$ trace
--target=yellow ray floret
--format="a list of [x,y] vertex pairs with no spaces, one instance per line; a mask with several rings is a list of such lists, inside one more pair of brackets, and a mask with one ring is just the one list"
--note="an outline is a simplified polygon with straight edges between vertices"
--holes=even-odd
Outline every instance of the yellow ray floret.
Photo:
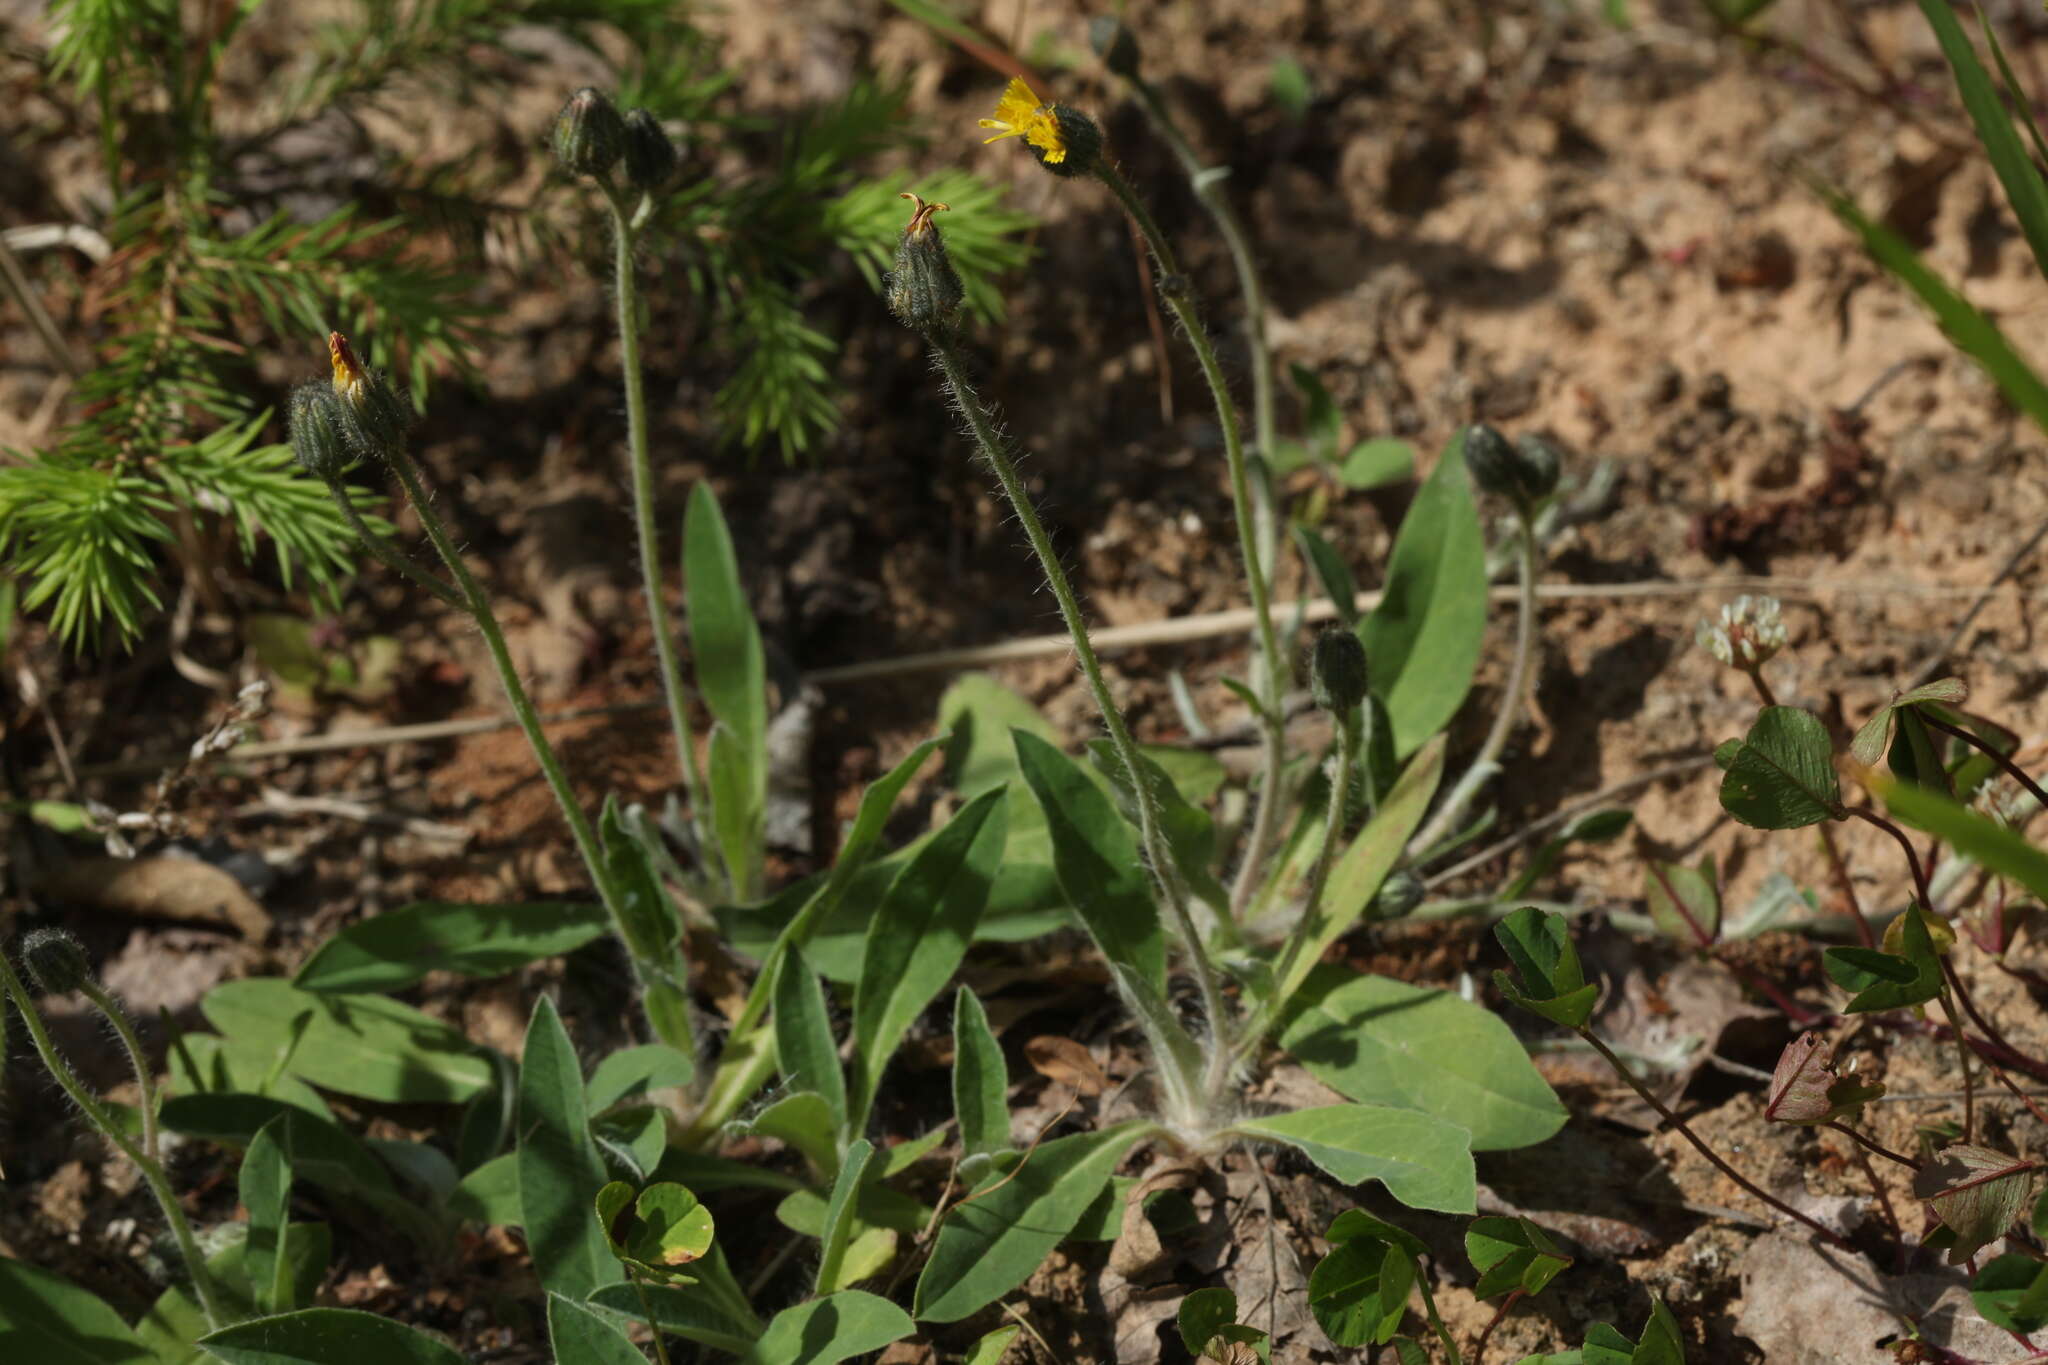
[[1065,161],[1067,148],[1052,106],[1042,103],[1020,76],[1010,82],[999,101],[994,117],[979,120],[980,127],[999,130],[984,142],[989,143],[1005,138],[1020,136],[1042,153],[1042,160],[1050,165]]

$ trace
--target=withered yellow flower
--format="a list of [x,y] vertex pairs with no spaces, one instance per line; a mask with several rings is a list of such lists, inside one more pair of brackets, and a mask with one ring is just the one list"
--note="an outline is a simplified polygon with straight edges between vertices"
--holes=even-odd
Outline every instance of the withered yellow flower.
[[1067,146],[1053,106],[1040,101],[1021,77],[1016,77],[1009,83],[999,101],[994,117],[979,119],[979,127],[998,130],[994,136],[984,140],[985,145],[1009,137],[1021,137],[1040,151],[1042,160],[1050,166],[1066,160]]

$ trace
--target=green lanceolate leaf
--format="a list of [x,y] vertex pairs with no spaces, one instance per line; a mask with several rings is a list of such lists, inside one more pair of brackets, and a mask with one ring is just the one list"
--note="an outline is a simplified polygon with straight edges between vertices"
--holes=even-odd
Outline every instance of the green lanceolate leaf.
[[1373,817],[1331,868],[1317,922],[1311,928],[1287,980],[1276,985],[1276,1002],[1285,1005],[1332,943],[1358,922],[1424,817],[1441,778],[1444,748],[1440,735],[1417,751]]
[[847,1274],[848,1248],[854,1238],[858,1197],[874,1153],[872,1145],[865,1138],[855,1140],[849,1148],[834,1184],[823,1227],[819,1266],[814,1292],[822,1296],[843,1288],[854,1276]]
[[600,1288],[586,1301],[623,1324],[648,1322],[647,1309],[652,1308],[653,1322],[665,1333],[735,1355],[745,1355],[759,1335],[760,1327],[740,1319],[706,1293],[704,1284],[683,1287],[654,1284],[639,1286],[621,1283]]
[[537,961],[569,953],[605,933],[608,923],[603,907],[594,903],[542,902],[515,904],[469,904],[431,901],[415,903],[353,924],[326,940],[298,972],[291,982],[301,990],[324,994],[396,992],[417,983],[431,971],[447,971],[474,977],[498,976]]
[[463,1358],[456,1350],[402,1323],[366,1312],[332,1308],[311,1308],[236,1324],[204,1336],[198,1344],[212,1357],[228,1365],[363,1365],[371,1360],[381,1365],[464,1365]]
[[987,1176],[948,1215],[917,1286],[914,1313],[923,1321],[952,1322],[970,1315],[1019,1286],[1074,1227],[1108,1185],[1115,1168],[1132,1146],[1157,1130],[1142,1121],[1040,1143],[1027,1160],[1016,1154],[997,1155]]
[[785,958],[776,983],[774,1018],[779,1070],[790,1090],[815,1092],[825,1100],[831,1115],[832,1133],[843,1131],[846,1121],[846,1087],[822,985],[800,950],[792,949]]
[[[1922,9],[1955,76],[1960,95],[2042,272],[2048,275],[2048,185],[2014,127],[2004,99],[1979,60],[1962,25],[1950,5],[1936,0],[1922,0]],[[2013,92],[2024,108],[2024,95]]]
[[707,751],[707,779],[710,789],[713,832],[733,882],[734,896],[743,900],[752,894],[751,865],[756,861],[763,807],[754,790],[755,776],[741,738],[721,720],[711,730]]
[[837,1137],[838,1128],[829,1102],[815,1091],[802,1091],[781,1097],[756,1114],[744,1126],[756,1135],[780,1139],[810,1159],[825,1179],[833,1179],[839,1167]]
[[1506,1150],[1544,1141],[1562,1126],[1568,1114],[1507,1025],[1491,1011],[1451,993],[1413,986],[1387,977],[1358,975],[1341,966],[1325,965],[1310,974],[1281,1022],[1280,1044],[1324,1082],[1352,1100],[1417,1109],[1468,1130],[1472,1150]]
[[732,732],[749,802],[756,804],[765,791],[766,669],[760,634],[743,590],[731,536],[717,499],[709,485],[700,481],[692,490],[686,515],[683,567],[694,666],[698,687],[712,715]]
[[642,988],[642,1005],[657,1035],[684,1056],[695,1049],[688,991],[688,968],[682,953],[682,925],[680,916],[645,845],[627,825],[614,795],[607,795],[601,814],[598,831],[603,855],[619,900],[619,916]]
[[913,1333],[915,1324],[909,1315],[890,1301],[860,1290],[844,1290],[788,1308],[776,1315],[746,1358],[747,1365],[835,1365],[852,1357],[873,1353]]
[[238,1176],[239,1198],[249,1217],[245,1261],[258,1311],[272,1313],[292,1309],[289,1267],[282,1254],[282,1238],[287,1224],[291,1176],[289,1153],[294,1114],[287,1112],[267,1122],[246,1151]]
[[1912,784],[1873,774],[1867,784],[1884,802],[1889,813],[1906,824],[1946,840],[1960,852],[2000,875],[2019,882],[2036,896],[2048,899],[2048,855],[2021,835],[1941,795]]
[[0,1258],[0,1344],[8,1348],[8,1359],[50,1365],[151,1365],[151,1353],[117,1313],[96,1295],[51,1272],[15,1259]]
[[1476,1205],[1476,1182],[1468,1135],[1463,1128],[1423,1112],[1382,1105],[1353,1103],[1306,1109],[1237,1122],[1231,1130],[1256,1140],[1279,1141],[1298,1148],[1320,1168],[1343,1183],[1354,1185],[1377,1178],[1396,1199],[1411,1207],[1453,1213],[1471,1213]]
[[493,1067],[464,1035],[406,1005],[377,995],[318,996],[277,978],[256,978],[217,985],[200,1003],[207,1018],[225,1037],[255,1040],[277,1039],[297,1028],[304,1030],[284,1069],[312,1085],[374,1101],[409,1103],[465,1103],[493,1081]]
[[1495,935],[1515,965],[1520,981],[1504,972],[1495,972],[1496,986],[1508,1000],[1568,1028],[1580,1029],[1590,1016],[1598,991],[1597,983],[1587,983],[1564,916],[1523,906],[1495,926]]
[[2044,430],[2048,430],[2048,389],[2029,362],[2016,351],[1997,325],[1931,270],[1902,238],[1865,214],[1847,197],[1823,188],[1821,195],[1839,218],[1862,238],[1865,247],[1880,266],[1906,284],[1926,305],[1950,340],[1985,371],[2010,401]]
[[1158,915],[1134,833],[1101,789],[1074,763],[1052,745],[1021,729],[1013,734],[1019,766],[1039,804],[1052,835],[1055,869],[1063,888],[1095,942],[1111,964],[1163,997],[1165,985],[1165,950]]
[[1356,584],[1350,569],[1336,550],[1314,530],[1296,523],[1291,529],[1304,560],[1314,573],[1320,586],[1336,608],[1338,619],[1346,629],[1356,629],[1359,618],[1356,605],[1357,592]]
[[600,1114],[620,1102],[644,1098],[651,1091],[687,1086],[694,1077],[694,1065],[689,1058],[664,1045],[649,1044],[619,1050],[605,1057],[593,1071],[586,1085],[586,1106],[591,1115]]
[[[185,1285],[175,1285],[164,1292],[135,1325],[135,1334],[152,1353],[151,1365],[204,1365],[210,1358],[196,1343],[213,1329],[201,1307]],[[284,1278],[279,1298],[293,1304],[310,1302],[325,1278],[333,1244],[331,1229],[323,1223],[293,1223],[283,1229],[277,1274]],[[231,1244],[208,1258],[208,1267],[232,1320],[258,1315],[255,1286],[250,1281],[247,1240]]]
[[517,1117],[519,1139],[517,1163],[522,1225],[536,1271],[545,1287],[580,1301],[598,1286],[619,1279],[620,1269],[591,1213],[598,1192],[607,1182],[601,1158],[589,1131],[583,1083],[574,1048],[550,1000],[544,996],[536,1004],[526,1036],[520,1068]]
[[1005,793],[992,789],[970,802],[903,868],[875,911],[864,946],[862,971],[854,994],[853,1094],[848,1132],[862,1132],[884,1069],[911,1025],[952,978],[973,938],[1001,860],[1007,837]]
[[1364,491],[1405,482],[1413,477],[1416,464],[1416,453],[1412,444],[1397,438],[1384,437],[1365,440],[1353,446],[1338,469],[1338,479],[1349,488]]
[[954,1023],[955,1054],[952,1087],[964,1158],[993,1154],[1010,1146],[1010,1120],[1007,1099],[1007,1069],[1001,1046],[991,1030],[979,999],[963,985],[956,993]]
[[1368,654],[1373,693],[1385,700],[1398,756],[1407,756],[1440,731],[1461,706],[1469,690],[1484,637],[1488,589],[1483,536],[1465,469],[1462,431],[1452,437],[1403,520],[1390,557],[1383,599],[1358,629]]
[[618,1325],[609,1317],[551,1290],[546,1301],[550,1344],[558,1365],[646,1365],[646,1357]]
[[1729,764],[1721,790],[1721,805],[1738,820],[1757,829],[1799,829],[1825,820],[1844,818],[1831,742],[1818,717],[1798,708],[1773,706],[1764,708]]
[[[1202,762],[1209,757],[1159,746],[1141,747],[1138,754],[1140,771],[1154,800],[1160,831],[1191,894],[1222,912],[1228,907],[1228,894],[1212,873],[1216,850],[1214,822],[1208,811],[1197,804],[1219,788],[1224,775],[1219,764]],[[1113,744],[1104,738],[1088,742],[1088,761],[1109,784],[1119,809],[1134,826],[1137,820],[1136,794]],[[1180,771],[1180,781],[1166,769],[1169,762]]]

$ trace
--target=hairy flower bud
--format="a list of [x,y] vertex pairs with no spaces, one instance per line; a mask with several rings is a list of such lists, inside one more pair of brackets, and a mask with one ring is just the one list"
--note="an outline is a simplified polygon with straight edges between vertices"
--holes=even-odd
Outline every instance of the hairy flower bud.
[[637,189],[650,194],[662,187],[674,172],[677,162],[677,150],[653,114],[644,108],[635,108],[626,115],[624,122],[623,156],[628,180]]
[[1368,661],[1364,646],[1353,631],[1340,625],[1332,625],[1324,629],[1316,638],[1311,648],[1309,672],[1312,696],[1317,706],[1340,716],[1348,715],[1365,700],[1368,689]]
[[1043,166],[1057,176],[1071,178],[1092,174],[1100,158],[1104,138],[1099,127],[1090,116],[1070,106],[1054,105],[1050,111],[1066,150],[1065,158],[1056,161],[1040,149],[1034,148]]
[[1547,497],[1556,489],[1561,471],[1561,457],[1556,447],[1533,433],[1525,433],[1517,440],[1517,452],[1521,459],[1521,470],[1525,487],[1532,501]]
[[1115,16],[1103,15],[1092,19],[1090,27],[1090,41],[1093,49],[1108,70],[1127,79],[1135,79],[1138,74],[1140,52],[1135,36],[1128,26]]
[[1391,873],[1368,904],[1365,917],[1370,921],[1390,920],[1405,916],[1417,907],[1426,896],[1426,887],[1422,880],[1411,872],[1403,870]]
[[332,332],[329,339],[333,395],[339,400],[333,408],[348,448],[360,458],[386,459],[403,452],[406,434],[417,417],[407,397],[395,389],[381,372],[370,369],[361,362],[342,333]]
[[296,462],[311,474],[330,482],[339,478],[354,459],[348,447],[345,415],[341,410],[341,400],[330,385],[314,380],[298,386],[291,394],[288,411],[289,440]]
[[63,930],[43,928],[31,931],[23,940],[22,953],[29,973],[40,989],[49,994],[67,994],[78,989],[91,979],[90,966],[84,950],[76,938]]
[[885,278],[885,296],[892,311],[903,324],[923,334],[950,329],[965,293],[931,215],[950,206],[940,203],[928,203],[907,190],[900,196],[914,202],[914,212],[899,241],[894,268]]
[[606,176],[621,156],[626,136],[626,127],[617,110],[603,94],[591,87],[584,87],[573,94],[557,117],[553,131],[553,146],[558,162],[573,175],[599,177]]
[[1517,450],[1498,430],[1482,422],[1467,429],[1463,445],[1466,463],[1478,487],[1484,492],[1506,497],[1526,508],[1549,494],[1556,487],[1559,462],[1555,452],[1542,442],[1525,438],[1522,448]]

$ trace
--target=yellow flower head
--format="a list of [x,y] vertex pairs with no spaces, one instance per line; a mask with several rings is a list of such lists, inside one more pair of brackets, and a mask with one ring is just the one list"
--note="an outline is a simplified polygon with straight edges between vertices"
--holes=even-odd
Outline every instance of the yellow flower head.
[[358,405],[363,401],[366,372],[345,336],[337,331],[331,331],[328,343],[333,374],[333,386],[336,393]]
[[994,117],[979,120],[979,127],[998,130],[994,136],[984,140],[985,144],[1011,137],[1022,137],[1040,152],[1040,159],[1048,165],[1057,165],[1067,158],[1067,146],[1053,106],[1041,102],[1021,77],[1015,77],[1008,85],[999,101]]

